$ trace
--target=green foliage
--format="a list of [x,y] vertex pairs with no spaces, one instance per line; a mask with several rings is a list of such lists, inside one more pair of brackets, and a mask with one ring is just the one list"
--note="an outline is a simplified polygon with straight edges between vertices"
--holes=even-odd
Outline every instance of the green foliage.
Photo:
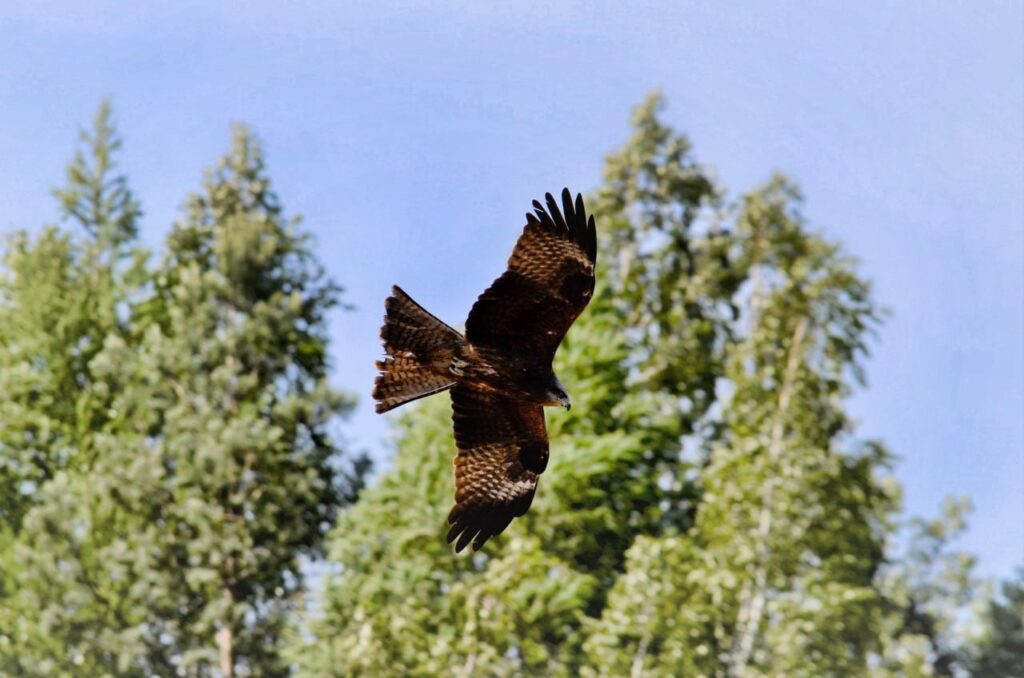
[[[647,378],[642,386],[631,375],[653,363],[658,336],[621,331],[621,281],[604,274],[589,309],[560,350],[556,369],[576,398],[574,412],[549,417],[553,455],[531,512],[510,529],[508,553],[491,556],[489,550],[470,559],[454,559],[443,541],[444,519],[452,498],[450,405],[439,397],[408,413],[401,421],[397,454],[392,468],[339,523],[331,555],[343,574],[328,580],[322,620],[313,624],[314,643],[299,645],[294,656],[306,675],[376,675],[383,672],[435,675],[538,673],[573,675],[578,672],[584,620],[600,609],[635,535],[673,529],[691,517],[693,488],[679,462],[680,438],[691,419],[681,416],[678,389],[661,389],[662,376]],[[683,275],[671,262],[631,269],[629,284],[672,288],[663,278]],[[671,244],[665,243],[652,250],[668,262]],[[500,598],[494,581],[507,582],[512,592]],[[697,201],[688,182],[677,190]],[[654,302],[637,312],[655,317]],[[599,267],[619,266],[605,257]]]
[[38,499],[37,490],[62,470],[79,466],[89,456],[92,433],[106,420],[106,403],[81,389],[90,379],[89,363],[101,349],[106,338],[126,332],[121,314],[125,303],[139,291],[145,252],[131,244],[141,209],[116,168],[113,154],[120,145],[108,104],[100,106],[93,131],[82,131],[81,142],[86,151],[79,150],[68,170],[67,186],[56,191],[64,217],[82,232],[67,232],[48,226],[35,239],[22,230],[8,236],[0,270],[0,420],[0,525],[17,531],[26,512]]
[[[741,310],[727,337],[718,389],[729,393],[704,429],[715,433],[698,446],[710,450],[700,474],[701,493],[695,522],[684,539],[637,540],[625,569],[585,646],[594,675],[677,675],[852,675],[865,665],[882,603],[872,584],[883,553],[885,522],[894,502],[877,474],[886,467],[886,453],[875,443],[847,451],[838,447],[849,425],[841,409],[849,375],[864,347],[863,333],[877,317],[865,286],[836,248],[807,229],[798,210],[799,194],[783,178],[777,178],[742,199],[730,228],[734,266],[745,271],[746,283],[729,301]],[[630,619],[653,619],[638,628]]]
[[736,312],[732,302],[747,273],[737,266],[735,243],[722,222],[720,190],[714,186],[709,171],[691,157],[691,143],[659,120],[658,115],[664,104],[659,96],[652,96],[633,112],[634,133],[624,147],[606,158],[603,184],[592,204],[600,219],[602,275],[612,282],[615,309],[621,314],[617,330],[626,330],[633,338],[631,360],[638,373],[631,378],[636,386],[680,399],[676,408],[682,417],[687,434],[716,399],[715,385],[723,370],[725,343],[730,336]]
[[1007,581],[1002,584],[1002,599],[993,599],[989,601],[983,617],[984,629],[969,657],[969,666],[972,675],[981,678],[1007,678],[1024,676],[1024,569],[1018,569],[1016,581]]
[[451,442],[447,402],[436,398],[400,419],[395,464],[339,523],[330,557],[340,566],[326,585],[324,606],[293,655],[305,675],[538,675],[710,675],[733,674],[844,675],[863,667],[876,644],[882,601],[873,587],[894,499],[880,477],[888,458],[880,445],[850,443],[841,403],[878,311],[849,260],[804,225],[795,188],[779,177],[734,205],[726,203],[707,170],[692,159],[689,142],[659,121],[657,96],[636,109],[632,139],[607,159],[604,185],[590,201],[600,224],[599,286],[595,298],[562,345],[555,368],[578,402],[572,413],[548,415],[553,454],[532,511],[473,559],[454,558],[443,544],[444,515],[451,501]]
[[[449,405],[437,397],[405,413],[396,424],[397,452],[392,466],[341,519],[332,534],[331,560],[338,566],[326,578],[322,605],[295,636],[292,656],[302,675],[850,676],[889,671],[942,668],[942,653],[915,653],[919,637],[899,624],[914,600],[926,600],[929,575],[885,560],[898,506],[898,489],[887,474],[890,456],[878,442],[856,440],[843,399],[863,378],[860,364],[881,314],[853,260],[806,225],[797,188],[780,176],[731,203],[692,154],[690,142],[660,121],[661,100],[656,95],[636,109],[630,141],[606,160],[605,182],[588,201],[599,222],[599,281],[594,300],[570,332],[556,359],[556,369],[578,403],[571,413],[548,413],[553,455],[531,512],[476,556],[455,558],[443,544],[444,520],[452,495]],[[947,558],[944,543],[933,545],[935,558]]]
[[[963,623],[977,588],[970,557],[951,548],[969,507],[951,500],[937,520],[912,520],[905,540],[889,453],[880,442],[859,440],[844,407],[881,314],[854,261],[805,222],[798,188],[781,175],[733,200],[694,157],[689,141],[661,120],[662,100],[655,95],[636,109],[628,143],[607,157],[603,184],[587,200],[599,223],[599,277],[594,299],[562,345],[554,366],[577,404],[571,412],[548,412],[552,456],[531,511],[478,553],[454,556],[443,540],[453,492],[450,405],[444,396],[415,403],[395,421],[395,459],[356,502],[366,461],[344,468],[328,424],[352,402],[327,385],[325,317],[341,293],[326,277],[298,220],[287,218],[270,186],[259,145],[245,127],[236,129],[230,149],[189,199],[156,264],[135,241],[141,210],[116,162],[120,141],[105,103],[55,194],[67,227],[11,235],[0,259],[0,674],[21,676],[277,675],[332,676],[853,676],[1014,675],[1021,663],[1022,586],[1014,581],[989,603],[978,638],[965,643]],[[328,551],[313,600],[303,599],[304,565]]]
[[137,236],[137,221],[141,214],[141,207],[128,187],[126,175],[116,173],[116,154],[120,151],[122,142],[116,131],[109,102],[102,101],[91,131],[83,130],[79,136],[83,148],[77,151],[67,170],[67,182],[65,186],[54,191],[64,217],[73,221],[82,227],[100,250],[119,255],[118,248]]
[[132,245],[139,210],[122,176],[110,176],[118,143],[106,105],[71,166],[67,188],[56,191],[65,215],[84,226],[84,238],[49,229],[35,240],[20,234],[6,250],[3,308],[1,382],[10,386],[2,394],[5,511],[0,539],[0,670],[18,675],[229,675],[284,675],[289,671],[279,654],[280,640],[302,584],[301,558],[319,556],[324,535],[357,483],[334,470],[338,450],[327,431],[328,424],[350,401],[326,385],[325,313],[336,303],[339,290],[324,275],[296,221],[285,218],[268,182],[258,144],[244,127],[236,130],[230,151],[187,203],[185,218],[173,228],[162,263],[150,267]]
[[975,559],[968,554],[952,549],[952,543],[966,528],[966,518],[971,508],[970,501],[949,499],[943,503],[941,515],[931,520],[916,518],[909,521],[909,531],[905,552],[890,557],[879,577],[879,588],[885,595],[888,614],[884,618],[878,676],[959,676],[964,672],[964,629],[959,628],[967,617],[968,607],[976,596],[977,584],[971,573]]

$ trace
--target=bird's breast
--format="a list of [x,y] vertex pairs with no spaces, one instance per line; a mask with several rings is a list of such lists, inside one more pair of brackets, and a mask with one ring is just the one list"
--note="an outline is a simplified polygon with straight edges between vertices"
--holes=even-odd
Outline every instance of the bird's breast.
[[449,366],[449,372],[461,382],[487,392],[498,393],[512,397],[520,397],[520,383],[523,370],[519,365],[517,358],[489,348],[473,346],[467,342],[454,355]]

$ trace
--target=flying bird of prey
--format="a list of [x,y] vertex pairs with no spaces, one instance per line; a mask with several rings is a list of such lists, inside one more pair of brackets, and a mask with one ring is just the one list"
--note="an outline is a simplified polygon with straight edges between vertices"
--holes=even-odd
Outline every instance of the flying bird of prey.
[[552,369],[552,357],[567,331],[591,299],[595,284],[596,236],[594,217],[587,217],[581,194],[573,201],[569,189],[563,189],[561,211],[552,194],[546,194],[546,207],[536,200],[508,263],[508,268],[475,302],[466,321],[465,337],[426,311],[396,285],[385,304],[386,314],[381,332],[386,358],[377,362],[378,373],[373,394],[378,414],[440,391],[450,390],[453,408],[454,435],[458,452],[455,458],[455,504],[448,517],[451,527],[446,540],[459,552],[471,543],[476,551],[491,537],[501,533],[515,517],[525,515],[533,499],[538,481],[548,462],[549,450],[543,406],[570,406],[570,399]]

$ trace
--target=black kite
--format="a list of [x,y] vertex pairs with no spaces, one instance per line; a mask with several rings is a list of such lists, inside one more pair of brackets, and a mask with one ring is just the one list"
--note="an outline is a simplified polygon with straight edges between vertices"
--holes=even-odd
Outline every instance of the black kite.
[[452,526],[447,536],[448,543],[456,540],[456,553],[470,543],[476,551],[492,536],[500,534],[514,518],[525,514],[533,500],[539,476],[546,468],[549,450],[543,406],[571,406],[568,394],[553,372],[552,359],[565,334],[592,297],[595,283],[596,237],[594,219],[586,215],[581,194],[574,201],[567,188],[562,192],[562,211],[551,194],[546,195],[547,209],[537,200],[510,258],[507,270],[477,299],[466,321],[465,337],[427,312],[396,285],[386,303],[386,314],[381,333],[387,358],[377,363],[379,372],[373,393],[378,413],[450,388],[457,455],[455,459],[456,500],[447,520]]

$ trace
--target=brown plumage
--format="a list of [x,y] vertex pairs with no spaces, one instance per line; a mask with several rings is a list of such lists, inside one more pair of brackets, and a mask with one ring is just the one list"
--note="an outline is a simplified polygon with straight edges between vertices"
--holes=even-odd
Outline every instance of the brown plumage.
[[467,317],[465,337],[427,312],[396,286],[386,302],[386,315],[381,335],[387,357],[376,364],[380,371],[373,391],[377,412],[385,412],[407,402],[445,390],[451,391],[455,440],[458,451],[455,461],[456,502],[447,519],[451,526],[447,539],[459,552],[469,544],[477,551],[490,537],[501,533],[515,517],[524,515],[532,502],[539,478],[548,461],[548,445],[543,406],[570,406],[569,398],[552,370],[553,356],[564,335],[592,297],[595,282],[596,234],[593,216],[588,218],[580,194],[574,201],[567,188],[562,192],[562,210],[551,194],[546,195],[546,210],[537,200],[510,258],[507,269],[478,299]]

